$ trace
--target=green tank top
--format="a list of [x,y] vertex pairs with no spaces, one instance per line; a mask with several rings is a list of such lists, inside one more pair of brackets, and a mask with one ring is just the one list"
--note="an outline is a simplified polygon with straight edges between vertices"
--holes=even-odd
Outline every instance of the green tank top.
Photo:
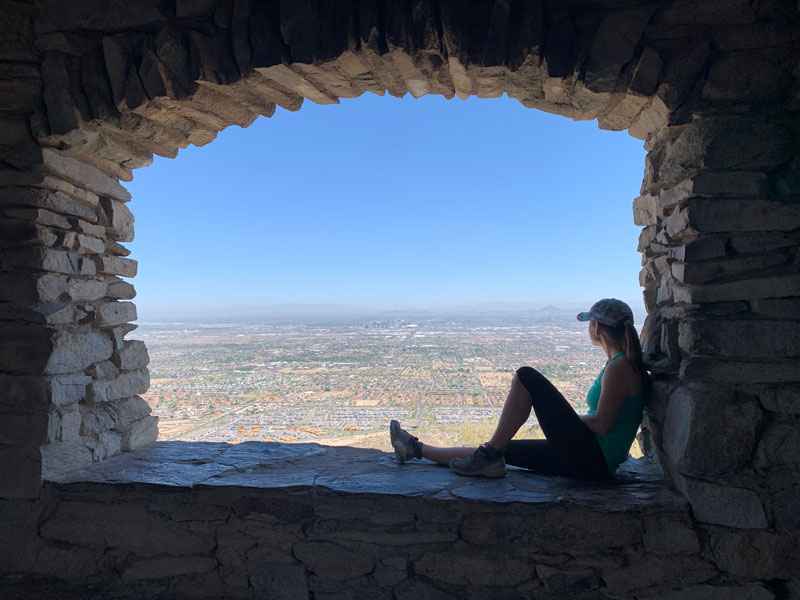
[[[594,434],[605,457],[610,474],[614,473],[620,464],[628,458],[630,448],[632,445],[641,422],[644,404],[644,392],[626,397],[623,403],[619,414],[611,430],[605,434]],[[588,414],[595,414],[601,393],[601,384],[603,375],[608,364],[620,357],[625,356],[622,351],[608,361],[587,394]]]

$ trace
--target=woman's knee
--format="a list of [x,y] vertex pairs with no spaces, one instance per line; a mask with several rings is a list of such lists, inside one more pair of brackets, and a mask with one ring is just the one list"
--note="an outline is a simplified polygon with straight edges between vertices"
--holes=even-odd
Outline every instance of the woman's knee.
[[516,378],[529,393],[533,394],[536,390],[540,390],[543,384],[551,385],[548,379],[537,370],[529,366],[523,366],[516,370]]
[[533,368],[529,366],[523,366],[517,369],[516,374],[517,379],[524,385],[528,382],[532,382],[538,379],[544,379],[544,376],[540,372]]
[[541,375],[537,370],[529,366],[522,366],[516,370],[517,377],[521,380],[528,377],[539,375]]

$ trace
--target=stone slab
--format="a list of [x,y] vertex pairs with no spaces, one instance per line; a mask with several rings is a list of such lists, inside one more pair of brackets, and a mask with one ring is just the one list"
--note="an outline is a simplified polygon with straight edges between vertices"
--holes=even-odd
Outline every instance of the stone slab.
[[300,488],[341,495],[372,494],[482,503],[575,504],[611,512],[641,510],[682,510],[687,505],[681,496],[667,487],[658,473],[635,461],[624,464],[613,481],[605,484],[589,484],[562,478],[541,476],[513,467],[505,479],[494,481],[463,477],[431,462],[421,461],[398,465],[392,455],[375,450],[344,447],[329,447],[311,443],[289,444],[266,442],[248,442],[237,444],[190,442],[160,442],[149,447],[122,454],[95,465],[57,477],[54,481],[62,485],[86,483],[145,484],[182,488],[235,487],[271,489]]

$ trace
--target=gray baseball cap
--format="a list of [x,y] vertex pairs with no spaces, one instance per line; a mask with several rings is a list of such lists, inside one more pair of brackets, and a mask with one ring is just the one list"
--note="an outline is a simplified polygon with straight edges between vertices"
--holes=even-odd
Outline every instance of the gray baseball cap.
[[577,315],[577,320],[582,321],[588,321],[593,319],[603,325],[614,328],[619,327],[627,321],[633,322],[633,314],[631,308],[623,301],[613,298],[608,298],[597,301],[588,312],[582,312]]

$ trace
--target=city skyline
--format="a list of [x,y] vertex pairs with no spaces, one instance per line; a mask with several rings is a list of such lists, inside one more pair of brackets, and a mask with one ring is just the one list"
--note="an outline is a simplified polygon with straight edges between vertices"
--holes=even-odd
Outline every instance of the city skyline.
[[280,109],[272,119],[260,119],[248,129],[229,128],[207,147],[184,149],[176,160],[157,158],[151,167],[137,172],[130,188],[137,229],[131,257],[141,263],[135,283],[140,319],[192,312],[197,318],[282,304],[343,305],[368,310],[443,310],[489,302],[574,305],[612,296],[640,305],[638,237],[640,229],[633,224],[631,202],[637,194],[645,157],[640,142],[623,133],[598,130],[596,122],[575,122],[523,107],[512,99],[449,101],[436,97],[398,99],[368,95],[333,106],[305,105],[296,115]]

